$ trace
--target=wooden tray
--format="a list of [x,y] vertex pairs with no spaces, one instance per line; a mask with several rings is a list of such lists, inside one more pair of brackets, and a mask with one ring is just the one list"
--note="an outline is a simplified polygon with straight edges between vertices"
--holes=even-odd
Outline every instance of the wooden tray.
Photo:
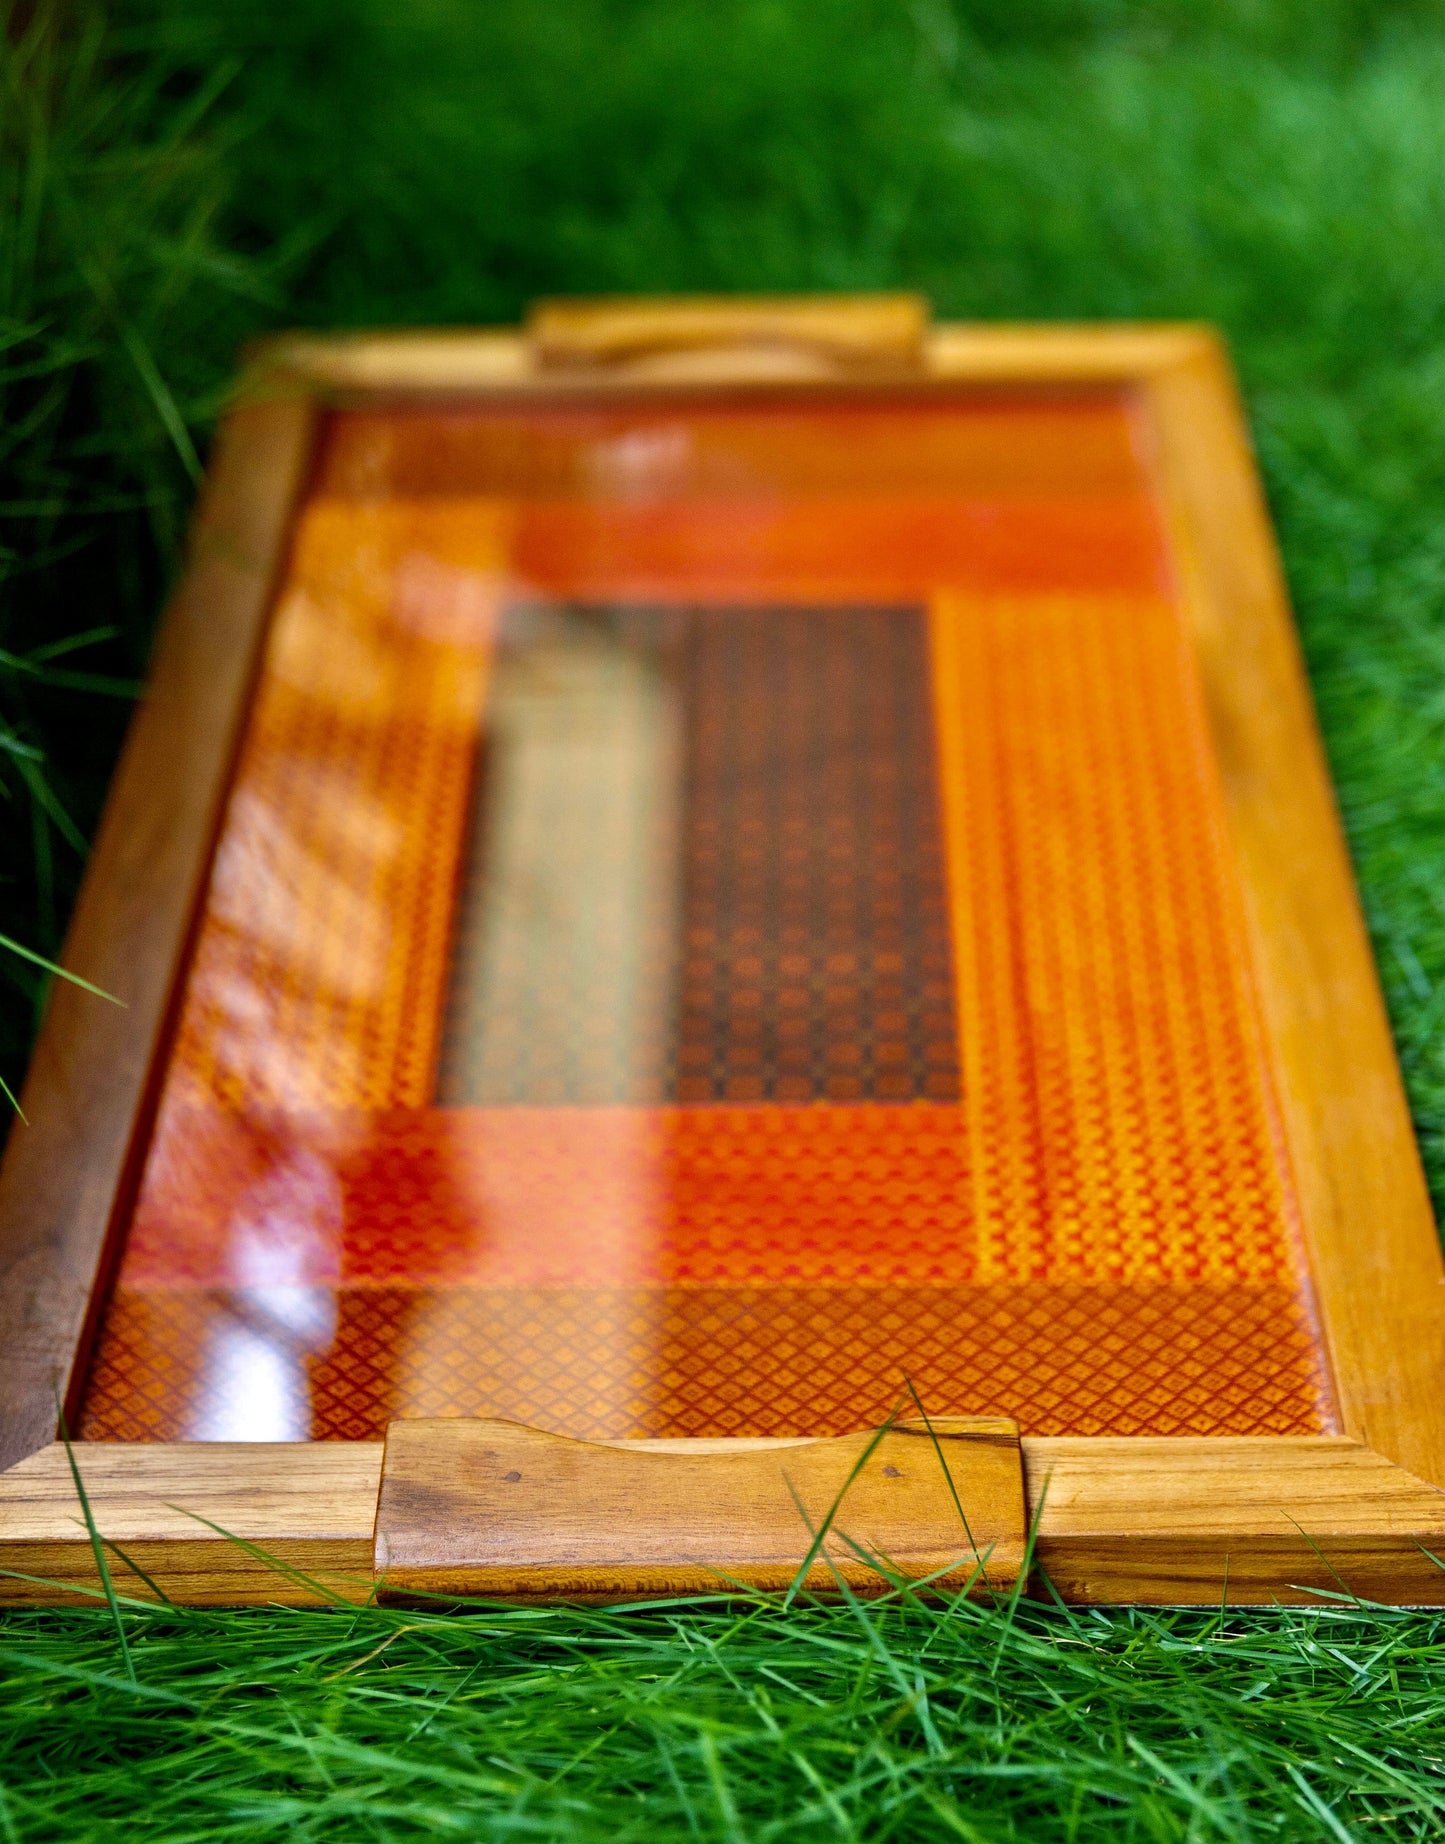
[[[95,1590],[95,1561],[56,1424],[63,1400],[94,1516],[124,1591],[198,1601],[309,1600],[384,1592],[611,1598],[722,1586],[1004,1586],[1032,1566],[1077,1601],[1309,1600],[1323,1593],[1442,1600],[1445,1326],[1438,1244],[1228,361],[1207,329],[932,326],[915,298],[544,304],[524,331],[286,338],[259,353],[217,443],[186,577],[167,617],[73,923],[65,963],[124,1004],[56,986],[0,1180],[0,1599],[49,1601]],[[527,728],[539,645],[604,752],[536,776],[563,820],[471,862],[509,722]],[[258,811],[282,840],[369,838],[369,903],[355,914],[256,849]],[[560,867],[628,916],[579,999],[561,1000],[576,928]],[[220,1227],[236,1195],[291,1222],[300,1170],[338,1236],[244,1245]],[[195,1377],[221,1326],[290,1357],[289,1384],[232,1366],[202,1406]],[[651,932],[691,943],[662,1011],[622,949]],[[548,932],[517,923],[517,891],[544,875],[564,915]],[[464,1234],[476,1185],[489,1197],[486,1237]],[[568,1061],[578,1031],[608,1054]]]

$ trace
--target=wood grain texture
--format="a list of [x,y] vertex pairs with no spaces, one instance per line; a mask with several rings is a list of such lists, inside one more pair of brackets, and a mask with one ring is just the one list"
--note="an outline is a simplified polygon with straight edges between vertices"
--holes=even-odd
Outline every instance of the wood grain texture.
[[0,1467],[36,1450],[56,1434],[56,1392],[66,1392],[91,1305],[107,1232],[123,1187],[152,1066],[207,863],[289,516],[308,455],[313,412],[305,402],[277,401],[238,411],[222,434],[197,520],[189,569],[160,629],[148,688],[120,759],[61,962],[123,1002],[111,1003],[56,980],[21,1100],[30,1124],[15,1122],[0,1172]]
[[[1065,1600],[1170,1603],[1318,1601],[1320,1592],[1437,1605],[1445,1599],[1445,1575],[1424,1552],[1445,1553],[1445,1496],[1348,1439],[1108,1440],[1026,1438],[1021,1444],[1030,1512],[1037,1518],[1037,1559]],[[379,1443],[77,1445],[75,1449],[101,1535],[117,1544],[178,1604],[304,1603],[365,1598],[373,1564],[373,1529],[383,1453]],[[55,1444],[0,1476],[0,1605],[82,1602],[100,1584],[64,1450]],[[609,1443],[626,1460],[657,1460],[668,1469],[698,1455],[768,1458],[799,1482],[800,1461],[836,1444],[753,1440]],[[580,1594],[576,1562],[550,1582],[525,1554],[522,1598]],[[644,1511],[654,1496],[630,1469],[616,1475],[632,1494],[614,1534],[649,1528]],[[290,1579],[207,1527],[194,1513],[318,1581],[317,1588]],[[716,1575],[686,1558],[657,1572],[690,1590],[717,1586]],[[523,1474],[539,1447],[584,1447],[500,1424],[510,1434],[530,1437],[508,1449]],[[1013,1534],[993,1551],[991,1579],[1001,1581],[1010,1555],[1016,1570],[1023,1499],[1009,1512]],[[150,1591],[116,1551],[108,1552],[119,1590],[146,1599]],[[638,1591],[604,1563],[589,1585],[597,1598]],[[442,1455],[443,1492],[465,1497],[462,1472]],[[542,1563],[555,1558],[555,1526],[540,1529]],[[945,1558],[958,1523],[950,1502],[943,1507]],[[440,1591],[480,1591],[469,1573]],[[435,1541],[424,1503],[417,1542]],[[426,1592],[445,1580],[422,1561]],[[508,1547],[501,1569],[514,1570],[519,1553]],[[858,1534],[854,1522],[840,1514],[839,1528]],[[485,1592],[509,1592],[487,1575]],[[509,1530],[492,1528],[494,1550]]]
[[1201,668],[1287,1140],[1344,1432],[1422,1479],[1445,1485],[1445,1273],[1408,1109],[1274,544],[1227,361],[1216,342],[1152,377],[1143,394],[1143,410],[1179,580]]
[[1400,1604],[1445,1604],[1445,1571],[1426,1552],[1445,1557],[1445,1494],[1345,1437],[1235,1439],[1026,1438],[1022,1444],[1038,1564],[1065,1600],[1084,1602],[1214,1603],[1315,1602],[1329,1592]]
[[916,293],[812,296],[762,296],[622,297],[538,301],[527,314],[526,333],[540,368],[612,367],[676,353],[734,347],[799,349],[841,368],[917,367],[930,315],[928,302]]
[[1015,1581],[1023,1559],[1025,1517],[1016,1425],[997,1419],[953,1418],[932,1423],[937,1443],[920,1423],[899,1424],[880,1437],[867,1433],[821,1440],[682,1452],[626,1444],[577,1442],[505,1421],[411,1421],[391,1424],[377,1515],[376,1571],[388,1594],[481,1594],[520,1599],[616,1600],[715,1591],[732,1582],[774,1591],[790,1585],[807,1557],[813,1534],[827,1527],[822,1554],[806,1575],[809,1589],[835,1593],[840,1576],[858,1593],[886,1591],[889,1581],[856,1553],[855,1544],[910,1578],[943,1574],[949,1586],[962,1587],[974,1572],[976,1551],[992,1587]]
[[[122,1444],[77,1443],[73,1448],[97,1528],[110,1545],[106,1558],[118,1593],[144,1599],[156,1598],[132,1561],[168,1598],[185,1605],[316,1604],[333,1599],[364,1600],[371,1591],[372,1539],[382,1453],[382,1443]],[[48,1605],[87,1602],[101,1584],[64,1446],[54,1443],[0,1475],[0,1571],[0,1604]],[[242,1545],[264,1549],[281,1567],[273,1567]]]

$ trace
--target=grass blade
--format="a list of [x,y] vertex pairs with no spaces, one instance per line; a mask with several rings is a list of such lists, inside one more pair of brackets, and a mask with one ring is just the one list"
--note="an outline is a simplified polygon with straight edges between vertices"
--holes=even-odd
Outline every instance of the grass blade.
[[99,1533],[66,1423],[63,1408],[57,1403],[59,1431],[67,1456],[70,1472],[81,1506],[96,1566],[115,1629],[127,1676],[133,1685],[138,1683],[127,1635],[111,1576],[104,1543]]

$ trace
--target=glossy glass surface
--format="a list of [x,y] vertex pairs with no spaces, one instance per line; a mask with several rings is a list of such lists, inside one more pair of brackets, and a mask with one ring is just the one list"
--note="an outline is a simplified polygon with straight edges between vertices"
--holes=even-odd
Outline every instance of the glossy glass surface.
[[336,415],[294,539],[171,1048],[154,1139],[98,1341],[81,1423],[86,1438],[374,1438],[396,1414],[499,1414],[581,1436],[835,1433],[876,1422],[914,1389],[931,1411],[1011,1413],[1032,1433],[1315,1433],[1332,1427],[1199,695],[1157,519],[1120,400],[1002,397],[771,399]]

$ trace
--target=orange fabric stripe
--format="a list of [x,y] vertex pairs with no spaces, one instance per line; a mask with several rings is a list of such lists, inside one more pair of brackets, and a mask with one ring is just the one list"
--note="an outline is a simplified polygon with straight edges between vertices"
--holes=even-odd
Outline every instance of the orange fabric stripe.
[[[394,1416],[498,1415],[581,1438],[822,1435],[862,1429],[911,1404],[910,1382],[929,1411],[1012,1415],[1030,1435],[1184,1436],[1317,1434],[1328,1412],[1309,1320],[1289,1287],[1025,1283],[957,1288],[843,1287],[636,1289],[340,1288],[308,1329],[293,1292],[268,1319],[266,1298],[191,1291],[118,1291],[102,1334],[80,1431],[84,1439],[290,1438],[379,1439]],[[294,1421],[254,1420],[226,1388],[256,1377],[248,1356],[267,1340],[291,1376]]]
[[335,1107],[425,1105],[430,1099],[446,973],[457,861],[469,797],[490,630],[501,591],[507,518],[497,507],[433,508],[419,521],[397,508],[311,503],[300,521],[288,583],[276,612],[212,879],[168,1080],[166,1106]]
[[674,499],[650,505],[569,500],[527,502],[519,510],[515,562],[519,577],[542,591],[565,596],[694,602],[771,601],[782,603],[921,602],[940,582],[984,592],[1163,592],[1162,553],[1151,507],[1140,495],[979,500],[958,495],[854,493],[801,496],[791,501]]
[[964,1079],[981,1278],[1259,1279],[1290,1267],[1303,1279],[1281,1157],[1273,1131],[1265,1062],[1192,667],[1176,610],[1158,598],[939,599],[933,605],[935,699],[955,941]]
[[159,1132],[125,1256],[125,1284],[133,1289],[246,1286],[262,1273],[284,1285],[638,1286],[953,1283],[971,1278],[974,1267],[962,1111],[951,1103],[892,1106],[783,1106],[633,1109],[620,1107],[409,1110],[382,1115],[168,1110]]
[[316,489],[322,495],[368,500],[497,495],[519,501],[571,497],[596,502],[752,496],[779,503],[794,495],[858,491],[899,494],[948,492],[973,498],[1138,495],[1146,491],[1130,417],[1114,393],[972,393],[944,402],[822,398],[678,403],[664,399],[475,410],[352,411],[333,417],[325,433]]

